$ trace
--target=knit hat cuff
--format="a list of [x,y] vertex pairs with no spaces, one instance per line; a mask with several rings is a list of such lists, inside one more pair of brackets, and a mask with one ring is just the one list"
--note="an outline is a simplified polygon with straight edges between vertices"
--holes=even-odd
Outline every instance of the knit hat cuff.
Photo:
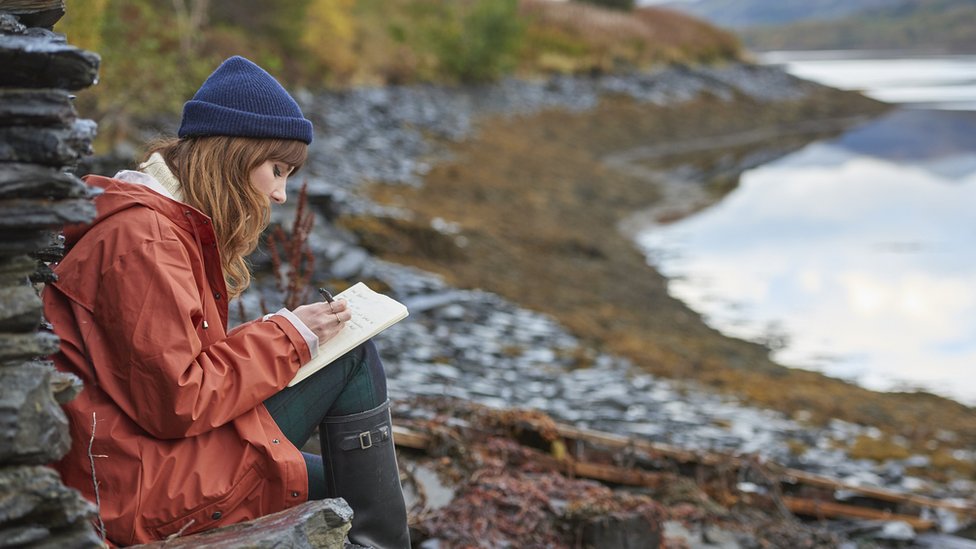
[[313,138],[312,122],[304,118],[273,116],[242,111],[199,100],[189,100],[184,106],[182,123],[178,132],[179,138],[206,135],[221,135],[266,138],[281,138],[298,140],[310,144]]

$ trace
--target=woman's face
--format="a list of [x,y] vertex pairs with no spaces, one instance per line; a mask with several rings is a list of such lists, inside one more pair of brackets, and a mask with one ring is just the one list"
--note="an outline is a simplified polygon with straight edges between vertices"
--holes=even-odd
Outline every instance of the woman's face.
[[271,201],[280,204],[286,203],[286,186],[287,178],[295,168],[276,160],[267,160],[251,171],[250,178],[251,184],[263,194],[269,197]]

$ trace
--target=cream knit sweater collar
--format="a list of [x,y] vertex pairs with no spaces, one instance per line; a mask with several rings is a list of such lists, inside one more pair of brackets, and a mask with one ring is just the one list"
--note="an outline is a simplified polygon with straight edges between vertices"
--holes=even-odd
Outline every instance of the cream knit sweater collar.
[[157,152],[151,155],[149,159],[139,165],[139,171],[151,176],[155,179],[179,202],[184,202],[183,198],[182,185],[170,170],[161,154]]

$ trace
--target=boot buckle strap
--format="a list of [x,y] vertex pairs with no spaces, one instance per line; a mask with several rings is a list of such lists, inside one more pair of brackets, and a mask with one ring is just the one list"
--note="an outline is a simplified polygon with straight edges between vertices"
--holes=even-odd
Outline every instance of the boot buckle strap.
[[342,450],[365,450],[381,444],[391,439],[391,431],[389,426],[385,425],[381,425],[374,429],[360,432],[351,432],[347,433],[340,439],[339,446]]

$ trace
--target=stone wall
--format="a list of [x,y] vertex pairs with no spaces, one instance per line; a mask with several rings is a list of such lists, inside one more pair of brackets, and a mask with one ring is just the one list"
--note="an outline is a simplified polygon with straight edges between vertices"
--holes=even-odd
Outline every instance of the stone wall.
[[36,288],[54,276],[44,262],[58,259],[61,249],[56,236],[64,224],[90,221],[96,214],[86,184],[64,171],[89,152],[96,125],[91,121],[79,119],[72,104],[71,92],[91,85],[96,79],[100,57],[67,44],[64,39],[49,29],[64,13],[63,1],[0,1],[0,546],[89,547],[102,543],[94,525],[97,510],[76,491],[63,485],[58,474],[45,465],[59,459],[70,446],[67,420],[60,406],[82,390],[78,378],[56,372],[49,361],[37,359],[58,350],[58,338],[42,325],[42,305]]

